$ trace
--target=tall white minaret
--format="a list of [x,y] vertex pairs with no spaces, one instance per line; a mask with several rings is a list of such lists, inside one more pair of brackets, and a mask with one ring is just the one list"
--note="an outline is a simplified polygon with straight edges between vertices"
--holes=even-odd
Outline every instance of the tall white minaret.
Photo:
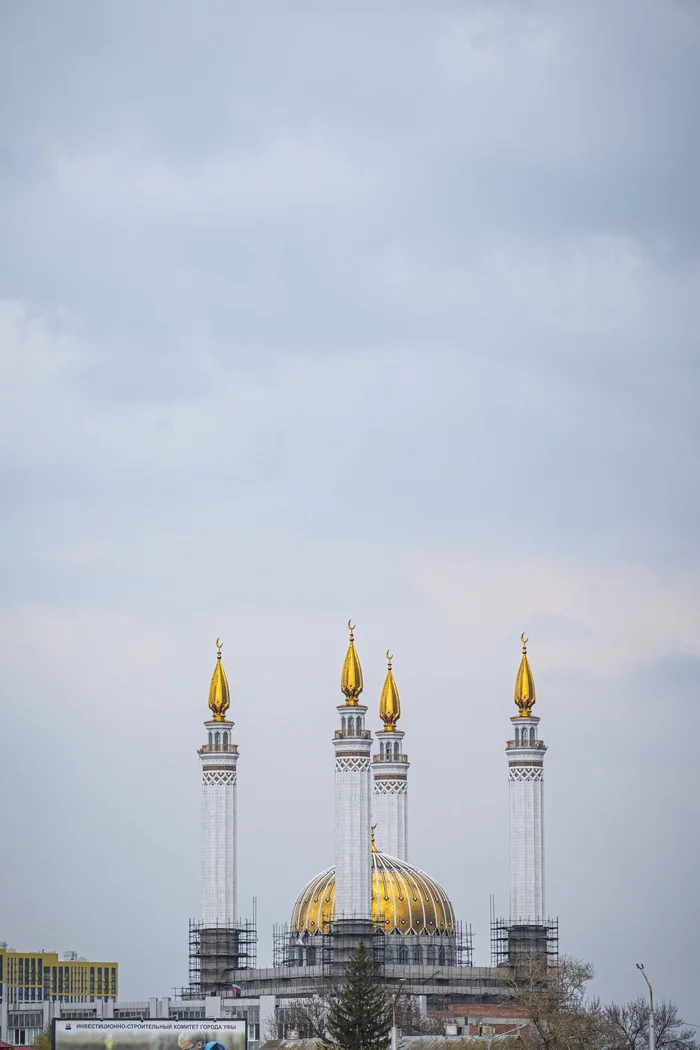
[[340,728],[334,733],[335,769],[335,906],[337,919],[371,920],[370,766],[371,734],[365,727],[366,707],[357,702],[363,688],[362,670],[354,645],[354,629],[349,620],[350,640],[341,675],[341,689],[346,698],[345,703],[338,706]]
[[400,703],[398,691],[392,670],[392,657],[387,649],[388,669],[380,700],[380,717],[384,724],[384,729],[376,734],[380,750],[373,757],[373,818],[375,826],[375,844],[379,852],[406,861],[408,857],[408,832],[407,787],[408,757],[403,752],[404,733],[395,727],[400,715]]
[[539,717],[532,715],[532,708],[536,700],[534,680],[527,657],[526,638],[522,635],[522,657],[515,684],[515,701],[520,713],[510,719],[514,727],[514,738],[508,741],[506,752],[509,766],[510,890],[510,926],[544,924],[545,918],[543,777],[544,742],[538,738]]
[[217,661],[211,681],[208,702],[213,717],[204,723],[208,740],[199,750],[202,773],[202,835],[201,910],[203,926],[232,926],[237,920],[237,773],[238,749],[232,742],[233,722],[226,719],[226,713],[230,705],[229,687],[221,659],[221,645],[217,638]]

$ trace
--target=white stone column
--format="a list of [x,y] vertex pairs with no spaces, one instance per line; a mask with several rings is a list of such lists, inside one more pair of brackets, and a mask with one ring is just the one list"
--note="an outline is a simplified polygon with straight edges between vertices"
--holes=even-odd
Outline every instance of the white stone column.
[[371,867],[370,812],[371,801],[370,772],[371,733],[365,727],[366,707],[355,703],[338,706],[341,728],[335,732],[333,743],[335,752],[335,874],[336,878],[335,901],[337,919],[371,919]]
[[376,738],[380,748],[379,754],[374,754],[372,763],[373,785],[373,823],[375,827],[375,846],[378,851],[404,861],[408,861],[408,805],[407,786],[408,758],[403,752],[403,732],[395,729],[376,732]]
[[545,919],[543,773],[543,762],[546,746],[538,737],[539,717],[530,715],[526,717],[516,716],[511,719],[514,739],[508,741],[506,752],[509,766],[510,892],[510,920],[513,925],[541,924]]
[[237,920],[237,746],[230,741],[234,722],[212,720],[205,723],[207,742],[199,751],[202,774],[202,856],[201,879],[201,917],[204,924],[232,926]]

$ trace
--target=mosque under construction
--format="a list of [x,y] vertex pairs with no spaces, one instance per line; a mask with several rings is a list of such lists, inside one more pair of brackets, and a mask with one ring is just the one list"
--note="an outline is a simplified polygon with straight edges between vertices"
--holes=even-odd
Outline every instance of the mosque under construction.
[[341,977],[350,956],[364,940],[386,985],[418,999],[421,1009],[468,1012],[471,1006],[503,1003],[508,994],[507,969],[527,955],[554,961],[558,948],[558,922],[546,917],[544,868],[543,767],[546,746],[539,734],[539,717],[533,714],[535,686],[524,637],[514,696],[516,706],[506,747],[508,775],[510,851],[510,909],[508,918],[491,917],[491,966],[473,967],[470,926],[457,918],[447,890],[409,858],[409,761],[400,724],[401,706],[390,653],[379,705],[381,728],[372,739],[367,707],[362,703],[363,677],[351,622],[349,642],[341,673],[341,691],[332,738],[335,801],[334,864],[311,878],[298,894],[288,922],[274,927],[272,967],[257,967],[257,921],[239,919],[237,825],[238,748],[229,714],[231,699],[218,639],[216,662],[210,685],[204,743],[197,749],[201,770],[201,911],[189,926],[189,984],[172,995],[133,1003],[116,999],[116,985],[99,994],[63,995],[9,984],[10,968],[0,969],[0,1038],[27,1045],[54,1018],[169,1018],[178,1020],[243,1017],[248,1021],[248,1050],[257,1050],[275,1022],[289,1014],[300,999],[313,996]]

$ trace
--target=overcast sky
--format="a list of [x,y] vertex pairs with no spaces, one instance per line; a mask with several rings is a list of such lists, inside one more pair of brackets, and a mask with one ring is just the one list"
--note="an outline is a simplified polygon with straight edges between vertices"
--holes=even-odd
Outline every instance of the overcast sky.
[[353,617],[374,730],[388,646],[392,649],[410,761],[410,858],[442,883],[475,935],[475,962],[488,964],[489,893],[508,915],[507,758],[520,631],[528,632],[546,755],[547,901],[564,951],[595,963],[595,991],[607,1000],[645,992],[634,963],[644,961],[659,998],[671,998],[700,1025],[697,728],[700,646],[698,520],[700,8],[694,0],[285,3],[44,1],[1,5],[0,305],[2,469],[2,938],[19,949],[54,948],[119,962],[122,998],[161,996],[187,981],[187,921],[199,911],[199,766],[215,637],[222,636],[239,749],[239,889],[244,916],[258,897],[260,963],[271,963],[271,923],[288,921],[298,890],[333,859],[332,744],[348,616]]

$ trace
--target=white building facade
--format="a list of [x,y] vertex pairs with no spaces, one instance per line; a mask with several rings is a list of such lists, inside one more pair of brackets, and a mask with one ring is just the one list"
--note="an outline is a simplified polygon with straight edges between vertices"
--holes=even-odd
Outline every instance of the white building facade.
[[539,738],[539,718],[531,713],[535,698],[534,680],[527,657],[526,640],[523,635],[523,653],[516,681],[515,701],[520,713],[512,718],[513,736],[507,743],[509,791],[510,887],[510,920],[512,925],[538,925],[545,921],[544,825],[543,764],[546,745]]
[[335,861],[336,883],[335,899],[337,919],[371,920],[372,910],[371,885],[371,788],[370,757],[372,737],[365,724],[367,708],[357,702],[363,688],[361,665],[355,649],[353,629],[349,623],[350,641],[341,675],[341,689],[346,698],[345,704],[338,706],[340,728],[334,733],[335,769]]
[[204,723],[208,741],[198,750],[202,774],[201,913],[202,923],[208,926],[232,926],[237,920],[237,773],[238,750],[232,739],[233,722],[226,719],[226,713],[230,705],[229,687],[221,659],[221,650],[218,644],[217,662],[211,681],[209,693],[209,705],[213,717]]
[[375,735],[379,746],[379,753],[374,755],[372,764],[373,784],[372,808],[375,844],[379,852],[404,861],[408,861],[408,756],[403,753],[404,733],[396,725],[400,715],[400,704],[398,690],[393,676],[391,656],[387,650],[388,670],[380,700],[380,716],[384,724],[384,729]]

